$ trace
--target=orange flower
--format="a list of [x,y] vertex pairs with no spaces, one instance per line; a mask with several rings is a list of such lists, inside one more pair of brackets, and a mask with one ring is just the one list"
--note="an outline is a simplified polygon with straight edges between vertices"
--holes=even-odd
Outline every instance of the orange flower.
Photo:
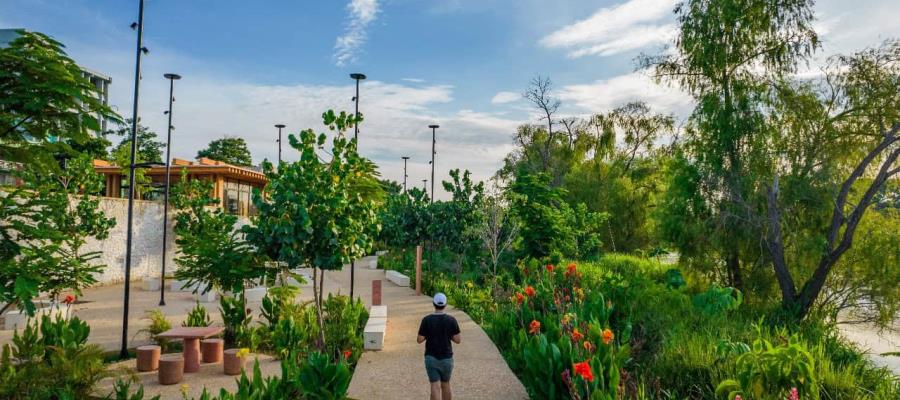
[[551,264],[547,264],[545,267],[545,268],[548,272],[552,274],[554,270],[554,266]]
[[591,367],[587,361],[582,362],[573,364],[573,368],[576,374],[582,377],[585,381],[592,382],[594,378]]
[[524,296],[522,293],[518,293],[518,291],[515,295],[515,300],[517,304],[522,304],[524,300]]
[[527,286],[524,290],[525,295],[531,297],[535,296],[535,289],[531,286]]
[[541,325],[539,321],[535,320],[533,320],[529,325],[529,333],[535,335],[539,334]]
[[579,328],[574,328],[571,335],[573,341],[577,342],[581,340],[583,338],[583,334],[577,329]]
[[577,268],[575,263],[571,263],[567,265],[567,268],[565,274],[566,276],[570,276],[576,273],[577,272]]
[[609,345],[612,340],[614,339],[614,335],[612,331],[611,330],[607,328],[602,333],[602,339],[604,343],[604,344]]
[[76,300],[76,297],[73,295],[69,294],[67,295],[66,295],[63,301],[65,304],[69,305],[73,304]]
[[591,352],[592,352],[594,348],[593,344],[589,341],[585,341],[584,343],[583,341],[583,347],[586,351]]
[[352,351],[351,350],[347,350],[343,351],[344,360],[349,360],[352,355]]

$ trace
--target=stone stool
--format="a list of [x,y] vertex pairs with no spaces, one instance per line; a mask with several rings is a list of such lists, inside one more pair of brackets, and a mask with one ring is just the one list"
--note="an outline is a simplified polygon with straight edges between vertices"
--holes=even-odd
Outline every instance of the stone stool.
[[224,351],[224,373],[227,375],[239,375],[244,367],[244,358],[236,356],[240,349],[229,349]]
[[161,350],[160,346],[154,345],[145,345],[137,347],[137,369],[139,372],[154,371],[159,367],[159,362]]
[[221,362],[223,357],[224,343],[223,339],[214,338],[212,339],[203,339],[200,344],[201,346],[202,362],[207,363],[216,363]]
[[163,385],[170,385],[178,383],[183,379],[184,369],[184,360],[181,354],[166,354],[161,356],[159,360],[158,379],[159,383]]

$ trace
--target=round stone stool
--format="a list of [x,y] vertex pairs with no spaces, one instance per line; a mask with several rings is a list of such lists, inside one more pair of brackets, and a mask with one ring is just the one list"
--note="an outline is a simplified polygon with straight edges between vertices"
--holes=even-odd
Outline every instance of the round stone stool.
[[224,351],[224,373],[227,375],[240,375],[244,366],[244,358],[236,356],[240,349],[229,349]]
[[159,367],[159,362],[161,350],[160,346],[154,345],[137,346],[137,370],[141,372],[154,371]]
[[222,362],[224,346],[224,339],[205,339],[200,342],[201,347],[202,363],[215,363]]
[[170,385],[178,383],[183,379],[184,369],[184,360],[181,354],[166,354],[161,356],[159,360],[158,379],[159,383],[163,385]]

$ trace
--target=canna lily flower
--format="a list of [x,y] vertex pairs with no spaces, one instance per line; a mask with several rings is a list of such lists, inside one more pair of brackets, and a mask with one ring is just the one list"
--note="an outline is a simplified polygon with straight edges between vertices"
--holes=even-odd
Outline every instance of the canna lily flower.
[[742,395],[741,397],[738,393],[738,395],[735,395],[734,400],[742,400]]
[[536,335],[540,333],[540,329],[541,325],[539,321],[535,320],[533,320],[529,325],[529,333],[533,335]]
[[590,365],[587,361],[577,363],[573,364],[573,368],[575,373],[583,378],[586,382],[592,382],[594,378]]
[[611,330],[607,328],[602,333],[602,339],[604,343],[604,344],[609,345],[610,343],[614,338],[614,334]]
[[515,299],[516,303],[520,305],[523,303],[524,299],[524,295],[522,293],[518,293],[518,291],[515,295]]
[[525,295],[529,296],[527,297],[531,297],[535,296],[536,293],[534,288],[533,287],[529,285],[524,290]]
[[76,297],[73,295],[69,294],[67,295],[66,295],[63,301],[65,304],[69,305],[73,304],[76,300]]
[[799,400],[799,395],[798,391],[796,387],[792,387],[790,391],[788,399],[791,400]]
[[575,275],[577,271],[577,268],[575,263],[569,263],[566,269],[565,276],[569,277],[570,276]]
[[474,285],[471,281],[467,281],[466,283],[466,287],[470,289],[471,289],[475,286]]
[[573,341],[578,342],[583,338],[583,334],[577,329],[579,328],[574,328],[571,335]]
[[352,351],[350,350],[347,350],[343,351],[343,356],[345,360],[349,360],[352,355]]
[[594,348],[593,344],[589,341],[584,341],[583,343],[583,347],[586,351],[591,352],[595,349]]
[[577,299],[579,300],[583,300],[585,296],[584,291],[581,287],[575,289],[575,294]]
[[237,359],[238,358],[243,358],[249,355],[250,354],[250,350],[247,348],[240,348],[236,354]]
[[547,264],[545,267],[546,271],[552,274],[554,270],[554,266],[551,264]]
[[182,384],[180,388],[180,392],[184,398],[186,398],[189,392],[189,385],[187,384]]

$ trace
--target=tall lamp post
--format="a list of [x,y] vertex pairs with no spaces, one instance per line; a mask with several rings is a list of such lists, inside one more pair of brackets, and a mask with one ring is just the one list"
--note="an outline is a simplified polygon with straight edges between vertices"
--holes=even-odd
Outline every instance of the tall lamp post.
[[404,189],[404,194],[407,190],[407,177],[408,179],[407,170],[407,161],[411,158],[408,156],[403,156],[402,158],[404,161],[403,185]]
[[134,84],[134,90],[131,137],[131,149],[129,171],[129,187],[125,265],[123,311],[122,333],[120,355],[120,359],[128,357],[127,344],[130,286],[131,266],[131,254],[133,234],[132,228],[133,214],[133,202],[135,191],[134,179],[136,166],[135,159],[137,147],[138,112],[141,71],[141,56],[148,51],[142,44],[144,5],[144,0],[139,0],[139,9],[138,22],[131,24],[132,28],[137,30],[136,58]]
[[440,126],[436,124],[432,124],[432,125],[427,126],[432,129],[433,134],[432,139],[433,139],[432,143],[432,147],[431,172],[431,202],[434,203],[434,184],[435,180],[434,176],[435,166],[435,158],[436,150],[435,152],[436,142],[436,130]]
[[426,193],[427,195],[427,185],[428,179],[423,179],[423,189]]
[[280,165],[282,158],[281,156],[282,152],[282,129],[286,127],[286,125],[284,124],[276,124],[274,125],[278,130],[278,139],[276,140],[278,144],[278,161],[279,165]]
[[165,73],[164,77],[170,80],[169,109],[165,112],[168,116],[166,151],[166,161],[165,159],[166,170],[164,200],[163,233],[162,246],[162,258],[160,282],[160,297],[159,306],[165,306],[164,294],[165,284],[166,259],[168,220],[168,209],[170,188],[171,150],[171,139],[174,93],[174,81],[181,79],[180,75],[172,73]]
[[[357,153],[358,151],[358,135],[359,129],[358,129],[359,107],[359,89],[360,81],[366,79],[366,75],[359,73],[351,73],[349,77],[355,80],[356,91],[353,100],[355,103],[355,117],[357,120],[354,124],[354,138],[357,142]],[[355,275],[355,260],[351,260],[350,288],[350,295],[351,301],[354,297]]]

